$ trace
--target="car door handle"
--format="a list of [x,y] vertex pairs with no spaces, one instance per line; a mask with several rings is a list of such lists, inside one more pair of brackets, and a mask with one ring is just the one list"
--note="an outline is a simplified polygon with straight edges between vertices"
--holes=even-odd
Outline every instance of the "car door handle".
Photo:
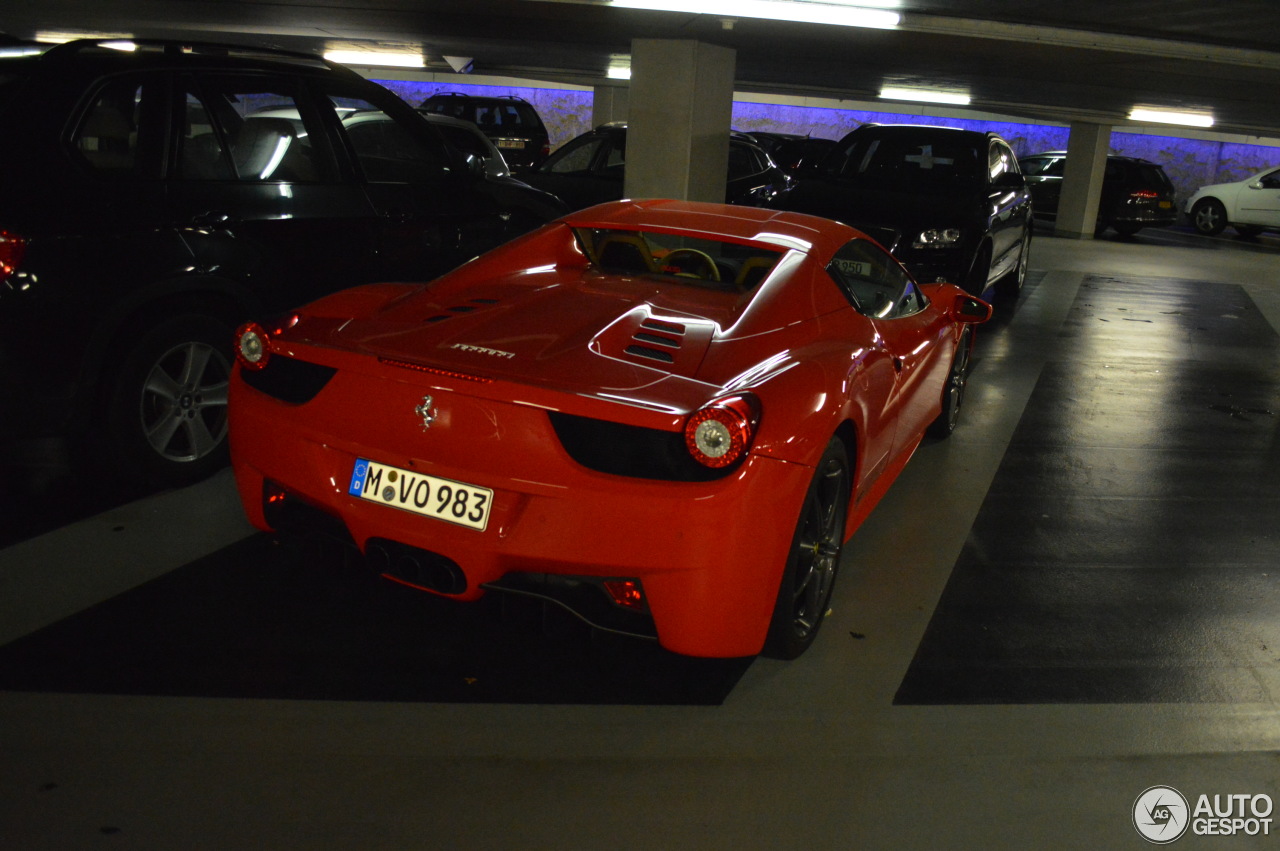
[[230,214],[220,211],[209,211],[193,216],[189,221],[190,226],[199,229],[218,229],[232,223],[233,220]]
[[892,361],[893,365],[896,372],[901,373],[904,366],[904,359],[898,356],[893,356]]

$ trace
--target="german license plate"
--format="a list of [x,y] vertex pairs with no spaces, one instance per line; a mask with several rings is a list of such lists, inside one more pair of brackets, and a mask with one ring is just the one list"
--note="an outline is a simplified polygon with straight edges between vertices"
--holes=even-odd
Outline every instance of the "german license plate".
[[366,459],[356,459],[348,492],[351,496],[482,531],[486,528],[493,499],[492,490],[469,484],[422,474],[382,464]]
[[526,143],[522,140],[501,139],[496,142],[498,148],[524,148]]

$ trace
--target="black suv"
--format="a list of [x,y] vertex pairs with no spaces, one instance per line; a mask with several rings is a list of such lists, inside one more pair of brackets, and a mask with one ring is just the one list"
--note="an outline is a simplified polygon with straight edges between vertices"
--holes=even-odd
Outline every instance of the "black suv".
[[[226,394],[232,334],[239,321],[280,312],[337,289],[384,279],[426,280],[564,211],[560,201],[516,181],[491,179],[446,144],[421,114],[378,85],[317,57],[208,45],[140,42],[132,52],[82,40],[51,48],[42,54],[0,59],[0,298],[0,431],[7,439],[37,434],[83,437],[98,459],[113,462],[112,474],[153,484],[176,484],[207,474],[226,460]],[[377,134],[348,133],[342,117],[365,109],[387,115]]]
[[[560,198],[573,210],[623,198],[627,140],[627,123],[611,122],[580,135],[561,146],[554,155],[533,172],[521,176],[527,182]],[[748,135],[733,131],[729,139],[726,203],[754,206],[763,206],[790,185],[790,179]]]
[[844,221],[877,239],[921,282],[949,281],[980,296],[999,283],[1002,294],[1015,295],[1024,283],[1032,229],[1030,196],[1013,150],[996,134],[942,127],[866,124],[845,135],[812,171],[800,174],[793,189],[778,198],[772,206]]
[[532,169],[544,161],[550,153],[550,141],[548,131],[534,107],[524,99],[513,96],[481,96],[456,93],[440,93],[429,97],[420,104],[419,109],[469,121],[475,124],[496,145],[511,168],[516,171]]
[[[1095,232],[1100,235],[1110,226],[1123,235],[1132,235],[1147,226],[1165,227],[1177,223],[1179,216],[1175,187],[1160,165],[1143,159],[1113,155],[1107,158]],[[1051,222],[1056,220],[1066,159],[1066,151],[1051,151],[1024,157],[1020,161],[1032,195],[1035,218]]]

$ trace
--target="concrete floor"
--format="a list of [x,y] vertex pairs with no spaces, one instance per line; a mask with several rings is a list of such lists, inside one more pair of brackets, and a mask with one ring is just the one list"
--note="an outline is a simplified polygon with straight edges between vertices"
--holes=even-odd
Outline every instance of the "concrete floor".
[[[730,849],[1141,848],[1147,844],[1132,825],[1135,799],[1152,785],[1175,786],[1194,806],[1199,795],[1280,795],[1280,713],[1274,690],[1280,659],[1254,662],[1261,701],[901,705],[894,702],[1025,408],[1084,279],[1092,274],[1241,284],[1273,328],[1280,329],[1280,253],[1274,245],[1142,233],[1136,240],[1069,241],[1043,236],[1033,246],[1035,281],[1010,318],[988,327],[962,422],[950,441],[926,444],[847,548],[831,614],[815,646],[797,662],[756,659],[720,706],[628,706],[308,701],[0,692],[0,848],[27,849]],[[250,535],[225,474],[185,491],[149,497],[0,550],[0,646]],[[1178,847],[1273,847],[1273,836],[1195,836],[1188,830]]]

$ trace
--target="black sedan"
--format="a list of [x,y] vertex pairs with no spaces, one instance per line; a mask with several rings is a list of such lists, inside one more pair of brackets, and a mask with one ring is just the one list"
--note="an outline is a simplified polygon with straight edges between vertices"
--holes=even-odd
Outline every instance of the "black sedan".
[[791,190],[777,197],[772,206],[840,220],[878,238],[921,282],[946,281],[958,284],[977,296],[997,287],[1005,294],[1016,294],[1024,282],[1032,229],[1030,195],[1012,148],[996,134],[942,127],[867,124],[846,135],[815,169],[800,176]]
[[[567,142],[534,171],[521,174],[522,181],[559,197],[573,210],[623,198],[627,137],[627,124],[618,122],[602,125]],[[769,156],[745,134],[733,133],[729,141],[728,182],[725,203],[762,207],[789,187],[791,178],[771,160]]]

